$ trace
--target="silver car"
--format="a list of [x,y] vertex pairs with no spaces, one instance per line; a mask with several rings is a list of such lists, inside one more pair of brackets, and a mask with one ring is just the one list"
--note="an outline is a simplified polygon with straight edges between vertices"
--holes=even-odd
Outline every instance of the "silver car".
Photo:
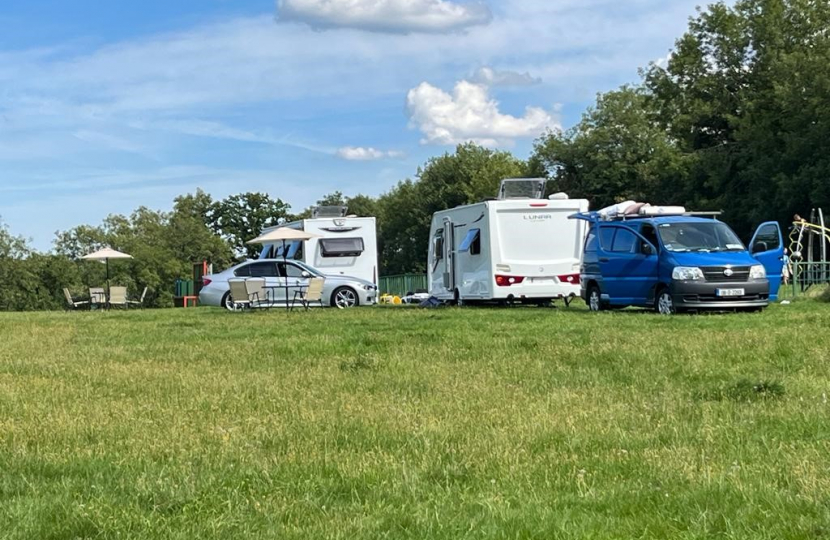
[[322,300],[324,306],[333,306],[343,309],[364,305],[374,305],[377,300],[377,288],[373,283],[353,277],[338,275],[327,275],[299,261],[276,259],[261,259],[247,261],[217,274],[203,276],[203,286],[199,295],[200,305],[219,306],[232,310],[233,306],[228,280],[234,278],[258,277],[266,279],[266,284],[274,298],[274,305],[285,305],[286,297],[286,275],[288,293],[287,302],[292,303],[296,291],[313,277],[325,277]]

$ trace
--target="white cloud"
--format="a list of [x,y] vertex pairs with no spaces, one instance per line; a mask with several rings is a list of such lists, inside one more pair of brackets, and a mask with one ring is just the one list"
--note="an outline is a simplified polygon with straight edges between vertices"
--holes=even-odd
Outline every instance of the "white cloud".
[[532,76],[527,72],[519,73],[521,72],[506,70],[502,71],[487,67],[483,67],[478,69],[472,77],[471,82],[491,87],[524,86],[529,86],[541,84],[543,80]]
[[461,30],[469,27],[488,24],[493,19],[489,8],[481,2],[454,3],[446,0],[278,0],[279,21],[295,21],[305,23],[315,28],[335,28],[340,27],[388,33],[443,33]]
[[423,134],[422,144],[432,144],[451,145],[471,141],[487,146],[510,145],[515,139],[539,136],[546,128],[559,128],[558,124],[550,113],[538,107],[527,107],[524,116],[516,117],[501,113],[498,102],[490,97],[485,86],[474,84],[467,81],[461,81],[456,84],[452,95],[425,82],[408,92],[407,107],[410,117],[410,126],[419,129]]
[[398,158],[403,157],[403,153],[398,151],[384,151],[369,147],[360,147],[346,146],[338,149],[336,153],[339,158],[351,161],[368,161],[379,160],[389,158]]

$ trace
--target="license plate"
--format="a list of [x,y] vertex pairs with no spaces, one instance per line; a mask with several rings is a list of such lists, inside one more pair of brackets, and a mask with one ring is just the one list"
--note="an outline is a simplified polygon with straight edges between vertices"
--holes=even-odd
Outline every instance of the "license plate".
[[720,297],[728,297],[745,296],[745,289],[741,288],[735,288],[731,289],[716,289],[716,295]]
[[554,279],[552,278],[531,278],[530,282],[533,284],[552,284],[554,283]]

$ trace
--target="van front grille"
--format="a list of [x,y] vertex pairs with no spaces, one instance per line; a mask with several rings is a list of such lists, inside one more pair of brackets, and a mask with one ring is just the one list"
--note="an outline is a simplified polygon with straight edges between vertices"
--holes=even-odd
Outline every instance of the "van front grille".
[[[736,266],[732,267],[720,266],[718,267],[703,267],[702,270],[706,281],[716,283],[726,283],[745,282],[749,280],[750,266]],[[727,270],[731,270],[731,275],[727,275]]]

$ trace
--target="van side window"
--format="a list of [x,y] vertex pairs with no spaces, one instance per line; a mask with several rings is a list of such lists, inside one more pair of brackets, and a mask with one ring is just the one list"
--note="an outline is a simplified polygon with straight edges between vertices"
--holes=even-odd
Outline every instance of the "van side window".
[[766,246],[765,251],[775,250],[780,248],[780,240],[777,227],[773,224],[767,224],[759,230],[755,240],[756,245],[763,242]]
[[633,253],[637,238],[634,233],[623,228],[618,228],[618,229],[614,238],[613,245],[611,251],[615,253]]
[[586,239],[584,250],[586,252],[597,252],[597,238],[594,230],[592,229],[589,233]]
[[614,227],[600,227],[599,240],[600,238],[600,245],[603,250],[610,251],[612,247],[612,242],[616,228]]
[[641,235],[650,242],[655,249],[659,249],[659,244],[656,229],[650,224],[643,224],[641,231]]

